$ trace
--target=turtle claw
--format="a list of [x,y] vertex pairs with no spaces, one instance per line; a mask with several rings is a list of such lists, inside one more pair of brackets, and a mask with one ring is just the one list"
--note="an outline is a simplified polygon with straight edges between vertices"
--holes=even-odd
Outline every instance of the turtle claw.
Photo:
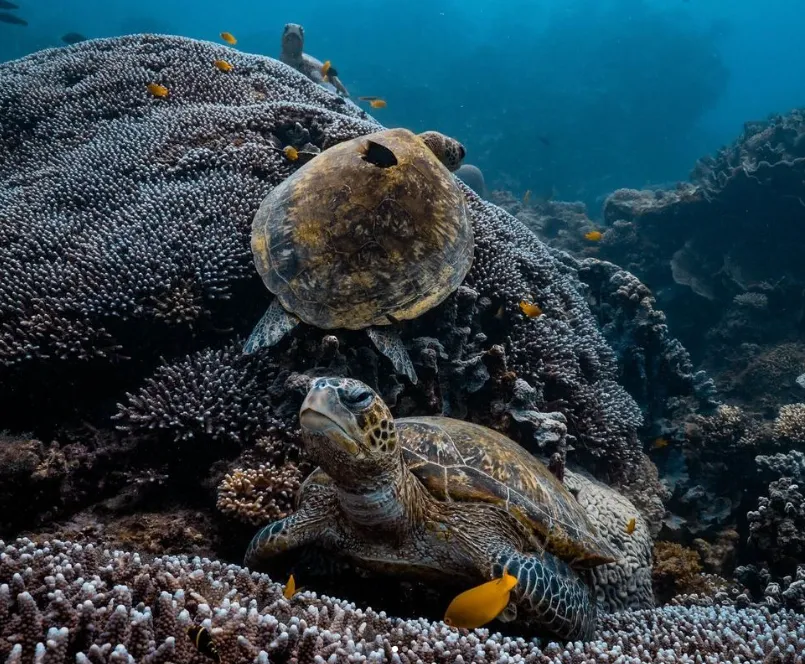
[[243,347],[243,354],[251,354],[262,348],[267,348],[276,344],[299,323],[299,319],[289,313],[282,307],[277,298],[275,298],[253,330]]
[[410,380],[412,384],[417,384],[418,380],[410,357],[399,335],[396,330],[377,327],[368,327],[367,332],[377,349],[391,361],[397,373],[404,375]]

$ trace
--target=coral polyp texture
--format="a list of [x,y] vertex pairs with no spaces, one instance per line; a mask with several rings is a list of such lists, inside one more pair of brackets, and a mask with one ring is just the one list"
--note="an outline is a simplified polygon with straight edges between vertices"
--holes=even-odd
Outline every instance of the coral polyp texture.
[[0,658],[12,664],[34,661],[92,663],[121,662],[208,662],[186,634],[191,625],[206,626],[222,662],[283,662],[340,664],[382,661],[404,664],[420,662],[468,663],[475,662],[589,663],[616,660],[626,663],[706,661],[802,663],[805,650],[805,622],[800,614],[785,609],[679,606],[607,616],[600,622],[597,639],[588,643],[542,644],[504,636],[485,629],[471,631],[450,629],[441,622],[397,619],[307,590],[285,600],[282,587],[265,575],[201,558],[160,556],[147,560],[138,554],[58,541],[37,545],[23,538],[7,545],[0,540]]

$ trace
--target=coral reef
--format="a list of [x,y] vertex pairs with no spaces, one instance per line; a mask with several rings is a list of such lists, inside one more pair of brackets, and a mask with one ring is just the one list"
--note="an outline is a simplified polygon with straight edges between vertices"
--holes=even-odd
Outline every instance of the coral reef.
[[[138,463],[173,464],[194,450],[185,475],[201,478],[216,459],[235,456],[272,428],[293,430],[299,398],[311,373],[352,373],[378,389],[398,413],[441,412],[495,422],[489,365],[504,366],[534,390],[536,407],[566,416],[578,461],[611,478],[625,482],[637,472],[639,410],[617,381],[618,365],[584,299],[575,271],[562,263],[520,223],[465,188],[475,229],[475,261],[465,284],[439,308],[401,328],[422,383],[416,387],[400,383],[361,335],[299,327],[277,348],[246,361],[237,349],[270,300],[252,265],[248,237],[252,216],[265,193],[297,167],[284,156],[282,146],[321,148],[381,128],[363,112],[275,61],[188,39],[144,35],[79,43],[72,47],[41,52],[0,68],[1,96],[8,119],[0,136],[3,146],[0,245],[0,396],[7,407],[1,426],[46,435],[80,419],[108,431],[110,414],[117,409],[115,424],[127,437],[154,441]],[[526,297],[538,302],[544,315],[526,318],[518,305]],[[153,78],[171,91],[165,99],[153,98],[145,86]],[[223,56],[235,66],[231,76],[208,65]]]
[[651,287],[684,345],[713,375],[720,388],[746,406],[777,407],[796,397],[796,377],[803,372],[802,329],[802,289],[805,284],[805,272],[801,258],[805,245],[798,230],[805,205],[801,192],[805,163],[805,113],[802,109],[764,121],[747,123],[737,140],[711,157],[699,160],[688,182],[672,190],[648,191],[619,190],[608,197],[604,210],[608,240],[601,248],[601,256],[630,270]]
[[25,539],[9,544],[0,543],[0,657],[12,664],[31,661],[65,662],[74,658],[80,664],[126,661],[200,663],[207,661],[187,636],[187,627],[200,624],[208,629],[222,662],[358,662],[382,660],[407,664],[419,661],[460,662],[516,661],[589,663],[620,657],[629,662],[668,661],[706,656],[722,661],[759,662],[781,661],[802,664],[805,645],[805,624],[801,615],[789,610],[724,607],[675,607],[623,613],[602,618],[598,639],[585,644],[543,644],[494,634],[486,629],[470,631],[449,629],[442,622],[397,619],[307,591],[285,600],[281,587],[265,576],[205,559],[164,556],[147,561],[139,555],[56,541],[38,546]]

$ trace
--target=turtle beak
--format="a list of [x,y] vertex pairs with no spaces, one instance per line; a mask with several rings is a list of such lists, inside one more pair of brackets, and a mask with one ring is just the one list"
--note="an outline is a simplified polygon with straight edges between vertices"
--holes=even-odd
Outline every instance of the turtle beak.
[[360,456],[360,447],[357,441],[361,439],[358,431],[356,433],[357,426],[351,413],[342,406],[334,390],[328,386],[311,388],[302,404],[300,411],[300,423],[303,429],[311,433],[325,436],[337,444],[348,454],[352,456]]

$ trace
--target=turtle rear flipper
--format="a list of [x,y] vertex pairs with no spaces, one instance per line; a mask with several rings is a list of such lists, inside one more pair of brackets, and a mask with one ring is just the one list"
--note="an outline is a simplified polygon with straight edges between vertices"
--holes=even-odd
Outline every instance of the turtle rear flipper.
[[288,313],[275,298],[253,330],[244,345],[243,354],[251,354],[262,348],[267,348],[273,346],[279,341],[300,322],[298,318]]
[[[593,638],[597,617],[597,606],[588,586],[566,563],[546,551],[535,554],[522,553],[511,549],[501,549],[494,553],[493,575],[500,578],[504,571],[516,577],[518,582],[512,592],[512,599],[518,606],[515,614],[547,631],[563,640],[579,640],[588,641]],[[503,621],[511,617],[509,606],[504,611]]]
[[411,359],[400,337],[396,330],[390,328],[386,329],[373,326],[367,329],[367,333],[379,351],[391,361],[397,373],[404,375],[415,385],[418,381]]

